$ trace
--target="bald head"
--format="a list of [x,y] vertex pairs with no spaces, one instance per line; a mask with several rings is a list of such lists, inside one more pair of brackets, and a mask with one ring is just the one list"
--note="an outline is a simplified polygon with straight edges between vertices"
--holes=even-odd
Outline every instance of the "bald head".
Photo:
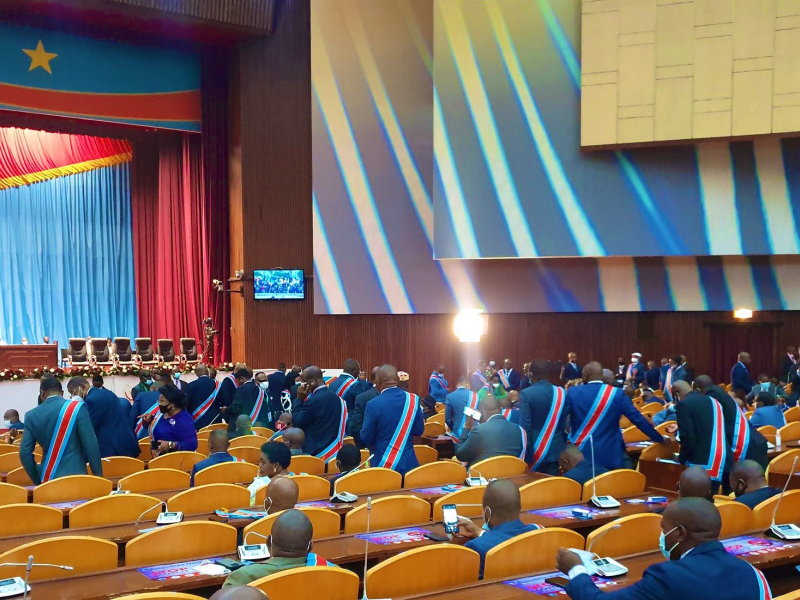
[[758,463],[752,460],[742,460],[735,464],[729,478],[730,485],[737,497],[748,492],[752,492],[767,486],[767,483],[762,466]]
[[521,508],[521,499],[518,486],[509,480],[503,479],[499,479],[489,483],[487,487],[482,502],[484,507],[484,511],[485,516],[489,516],[489,527],[495,527],[506,522],[518,519]]
[[700,392],[705,394],[710,387],[714,385],[714,383],[710,376],[706,375],[701,375],[695,378],[694,383],[697,388]]
[[313,532],[312,524],[306,515],[298,510],[290,509],[278,516],[273,525],[270,538],[271,544],[270,552],[272,557],[279,556],[292,558],[305,557],[309,550]]
[[296,482],[292,479],[288,477],[276,477],[270,481],[267,487],[265,504],[270,507],[270,513],[291,509],[296,505],[299,495],[299,488]]
[[700,543],[718,538],[722,524],[720,513],[715,505],[702,498],[691,497],[693,498],[681,498],[667,506],[663,514],[663,520],[667,522],[670,528],[679,526],[686,530],[688,536],[695,539]]
[[693,497],[709,500],[712,498],[711,489],[711,479],[707,472],[700,466],[695,465],[688,468],[682,473],[679,482],[679,498],[686,498]]
[[692,390],[688,382],[682,380],[678,380],[673,384],[671,389],[673,396],[676,396],[678,400],[684,399]]
[[227,586],[223,587],[218,591],[212,595],[210,600],[269,600],[268,596],[262,591],[257,588],[245,585],[243,586]]
[[301,373],[300,377],[303,382],[318,381],[323,380],[323,372],[319,367],[315,366],[307,366]]
[[236,419],[235,424],[237,429],[248,429],[251,427],[251,423],[250,418],[248,414],[240,414]]
[[592,361],[585,365],[582,371],[582,376],[584,381],[591,381],[602,380],[603,372],[603,368],[601,364],[596,361]]
[[195,375],[198,377],[204,376],[208,376],[209,374],[208,366],[202,363],[199,363],[195,368]]
[[399,381],[398,371],[393,365],[385,364],[378,368],[376,375],[376,386],[380,392],[387,388],[398,385]]
[[345,361],[343,370],[344,372],[354,376],[354,377],[358,377],[361,369],[360,364],[357,360],[350,358]]
[[489,419],[493,415],[499,414],[501,410],[501,406],[498,399],[491,394],[487,394],[480,402],[479,408],[484,418],[484,421]]
[[283,435],[284,444],[291,449],[301,449],[305,443],[306,436],[302,429],[293,427],[286,430]]
[[613,372],[611,370],[607,369],[603,369],[602,372],[602,380],[607,384],[613,384],[615,380],[615,376]]
[[228,434],[227,430],[216,429],[209,434],[208,442],[209,454],[227,451],[229,446]]
[[576,467],[580,462],[584,460],[584,455],[578,447],[573,445],[567,445],[560,455],[559,458],[559,464],[564,474],[565,473]]

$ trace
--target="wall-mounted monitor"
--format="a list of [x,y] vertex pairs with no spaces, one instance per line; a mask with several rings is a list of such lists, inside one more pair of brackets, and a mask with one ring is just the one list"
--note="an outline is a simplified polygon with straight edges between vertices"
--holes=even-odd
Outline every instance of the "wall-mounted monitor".
[[283,270],[273,269],[271,270],[255,270],[254,275],[254,292],[256,300],[296,300],[305,298],[304,270]]

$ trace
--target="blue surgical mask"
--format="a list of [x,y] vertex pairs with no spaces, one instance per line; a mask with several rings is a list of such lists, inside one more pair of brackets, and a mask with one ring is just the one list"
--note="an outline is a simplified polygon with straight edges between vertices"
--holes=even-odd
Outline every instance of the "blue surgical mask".
[[11,427],[11,421],[9,420],[4,420],[3,423],[3,427],[6,429],[10,429]]
[[484,524],[482,525],[482,529],[486,531],[490,531],[491,527],[489,526],[489,522],[491,515],[491,509],[487,507],[487,510],[484,511]]
[[671,560],[671,553],[677,546],[680,542],[674,544],[668,551],[666,548],[666,536],[668,535],[677,529],[677,527],[675,527],[665,534],[663,531],[660,533],[659,542],[659,549],[662,554],[667,560]]
[[151,386],[153,384],[153,380],[151,379],[149,379],[144,382],[146,384],[144,385]]
[[761,385],[761,389],[766,391],[769,389],[770,385],[770,383],[769,382],[765,382],[760,384]]
[[179,380],[181,376],[181,374],[179,373],[175,373],[174,372],[173,377],[175,380]]

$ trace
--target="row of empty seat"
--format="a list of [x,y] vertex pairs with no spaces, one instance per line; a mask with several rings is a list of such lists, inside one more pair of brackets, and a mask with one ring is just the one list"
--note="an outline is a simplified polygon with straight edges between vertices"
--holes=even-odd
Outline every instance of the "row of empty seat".
[[124,337],[116,337],[110,346],[108,338],[69,338],[68,347],[62,351],[62,359],[73,365],[89,364],[92,359],[99,364],[111,364],[116,360],[121,363],[132,363],[137,356],[143,363],[174,362],[180,357],[187,362],[195,362],[202,359],[202,355],[198,353],[197,342],[194,337],[180,338],[180,351],[177,356],[173,339],[156,339],[157,348],[154,352],[152,338],[146,337],[135,338],[135,348],[132,348],[130,338]]

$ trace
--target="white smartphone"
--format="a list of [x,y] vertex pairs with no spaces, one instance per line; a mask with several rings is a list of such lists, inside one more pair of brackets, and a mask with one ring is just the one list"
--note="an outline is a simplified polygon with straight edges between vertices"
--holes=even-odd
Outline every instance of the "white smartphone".
[[446,504],[442,507],[443,513],[443,523],[445,528],[445,532],[451,534],[457,534],[459,530],[457,509],[455,504]]

